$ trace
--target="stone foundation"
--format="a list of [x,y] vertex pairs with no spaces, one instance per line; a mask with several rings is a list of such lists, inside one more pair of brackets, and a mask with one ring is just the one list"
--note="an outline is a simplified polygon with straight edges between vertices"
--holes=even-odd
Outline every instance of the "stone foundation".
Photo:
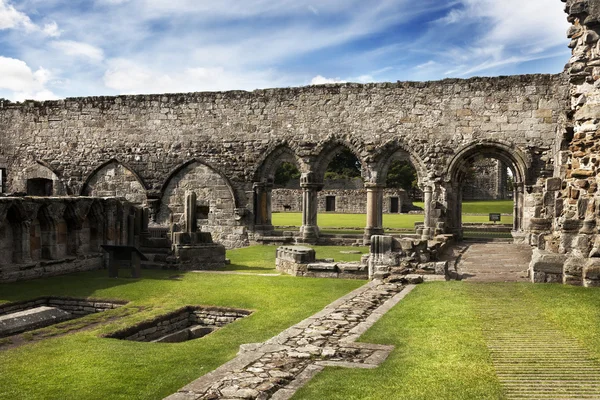
[[313,249],[303,246],[282,246],[277,248],[276,253],[276,266],[277,270],[293,276],[325,278],[356,279],[368,279],[367,265],[363,263],[352,263],[348,262],[342,263],[338,263],[331,261],[323,261],[317,260]]
[[125,340],[144,342],[179,342],[193,339],[201,337],[215,330],[239,319],[249,315],[253,312],[247,310],[215,307],[188,306],[173,312],[159,316],[151,320],[145,321],[137,325],[109,334],[103,337]]
[[52,325],[64,321],[95,313],[102,312],[111,309],[117,308],[127,303],[123,301],[115,301],[88,299],[82,299],[62,297],[42,297],[36,299],[0,305],[0,337],[8,336]]

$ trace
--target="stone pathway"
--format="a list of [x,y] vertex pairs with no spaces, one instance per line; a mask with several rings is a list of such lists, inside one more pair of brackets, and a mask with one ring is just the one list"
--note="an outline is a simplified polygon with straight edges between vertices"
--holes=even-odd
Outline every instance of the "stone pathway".
[[531,259],[532,251],[530,245],[519,245],[503,242],[474,243],[463,242],[459,248],[462,253],[458,261],[457,268],[458,275],[464,280],[476,282],[525,282],[529,281],[527,274],[528,265]]
[[375,368],[386,359],[394,346],[354,343],[363,333],[413,289],[413,285],[404,286],[393,284],[386,284],[380,281],[373,281],[330,304],[325,309],[288,329],[264,343],[242,345],[237,357],[186,386],[167,398],[168,400],[231,399],[266,399],[287,400],[303,385],[326,366],[333,366],[355,368]]
[[506,398],[513,400],[536,399],[600,399],[600,364],[575,338],[569,337],[545,320],[537,308],[517,293],[518,289],[485,285],[474,289],[477,307],[484,326],[483,334],[486,340],[497,375],[505,391]]

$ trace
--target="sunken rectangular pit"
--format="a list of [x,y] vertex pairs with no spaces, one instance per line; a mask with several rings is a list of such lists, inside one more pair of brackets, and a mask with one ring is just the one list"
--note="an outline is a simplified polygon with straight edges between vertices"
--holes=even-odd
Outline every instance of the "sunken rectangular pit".
[[161,315],[151,320],[144,321],[135,325],[104,336],[106,338],[112,338],[132,341],[162,343],[177,343],[200,338],[228,324],[251,314],[250,310],[216,307],[194,306],[186,306],[170,313]]
[[73,298],[67,297],[41,297],[36,299],[4,304],[0,305],[0,338],[19,334],[25,332],[53,325],[61,322],[78,318],[91,314],[97,313],[120,307],[128,302],[122,301]]

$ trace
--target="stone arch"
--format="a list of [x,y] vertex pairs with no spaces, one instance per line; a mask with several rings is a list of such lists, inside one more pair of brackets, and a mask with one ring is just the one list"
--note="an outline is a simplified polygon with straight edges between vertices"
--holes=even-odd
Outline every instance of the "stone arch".
[[461,184],[466,175],[468,166],[476,156],[481,156],[500,160],[513,171],[515,181],[514,214],[513,230],[518,231],[523,230],[523,187],[528,184],[532,178],[528,174],[531,164],[530,158],[519,149],[507,143],[496,141],[483,141],[470,144],[462,148],[449,160],[444,175],[444,179],[446,184],[445,193],[447,208],[447,226],[453,233],[461,235],[462,229],[462,201]]
[[515,180],[528,185],[530,181],[527,171],[531,165],[531,161],[529,157],[517,148],[509,144],[498,141],[483,141],[468,145],[459,150],[450,160],[447,165],[445,173],[445,180],[449,182],[455,182],[464,172],[464,168],[469,162],[472,157],[479,155],[498,159],[505,163],[508,167],[513,169],[515,174]]
[[[23,192],[31,195],[64,196],[69,194],[66,187],[55,171],[51,167],[48,163],[38,160],[32,164],[23,169],[16,177],[14,183],[14,191],[19,192]],[[36,191],[41,185],[46,186],[42,188],[44,193]]]
[[172,216],[177,229],[183,228],[185,219],[184,212],[186,191],[194,191],[197,196],[199,208],[199,217],[198,226],[201,231],[211,232],[214,240],[223,244],[228,247],[239,247],[241,238],[237,233],[239,226],[236,210],[238,203],[232,186],[227,178],[222,173],[206,163],[195,159],[193,159],[176,168],[162,186],[161,191],[161,204],[156,219],[157,223],[164,226],[169,224]]
[[297,156],[297,155],[287,143],[283,143],[278,145],[270,150],[268,150],[258,163],[253,176],[253,180],[256,182],[272,180],[278,167],[281,162],[289,162],[295,164],[301,172],[304,168],[302,159]]
[[369,165],[358,150],[358,147],[345,140],[336,138],[330,140],[324,144],[315,159],[315,162],[311,169],[315,177],[318,181],[323,182],[325,173],[328,166],[335,156],[341,152],[345,148],[352,152],[360,162],[362,171],[362,176],[366,178],[372,174],[369,170]]
[[81,196],[102,197],[121,197],[135,204],[145,204],[147,200],[147,187],[143,180],[132,168],[116,159],[111,159],[101,164],[89,174],[80,192]]
[[416,171],[419,185],[423,184],[427,176],[427,169],[425,164],[419,156],[407,146],[396,140],[387,143],[376,153],[374,164],[370,170],[373,175],[366,178],[371,182],[384,185],[385,184],[389,169],[393,161],[398,160],[405,160],[410,162]]

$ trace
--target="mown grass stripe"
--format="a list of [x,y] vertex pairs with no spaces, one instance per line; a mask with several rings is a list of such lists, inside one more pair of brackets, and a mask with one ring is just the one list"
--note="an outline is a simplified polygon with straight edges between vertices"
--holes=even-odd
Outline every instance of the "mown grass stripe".
[[573,399],[600,398],[600,365],[587,350],[583,348],[575,338],[569,337],[546,320],[537,306],[524,298],[523,292],[516,286],[471,285],[478,311],[484,327],[482,331],[487,342],[491,358],[507,399]]

